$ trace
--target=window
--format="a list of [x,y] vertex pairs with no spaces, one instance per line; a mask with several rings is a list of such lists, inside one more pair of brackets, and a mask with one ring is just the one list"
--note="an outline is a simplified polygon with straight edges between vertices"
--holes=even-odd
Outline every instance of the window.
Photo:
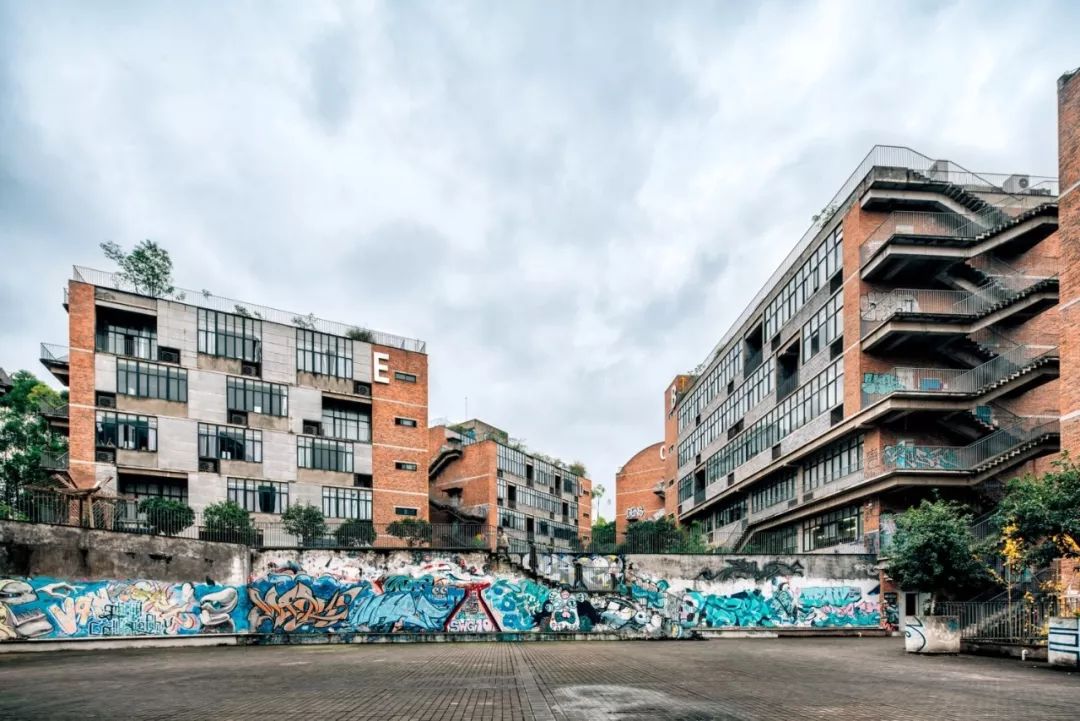
[[762,531],[756,535],[744,551],[748,553],[763,554],[793,554],[797,552],[797,528],[795,524],[784,527]]
[[264,480],[228,477],[227,482],[227,499],[236,503],[249,512],[280,514],[289,508],[289,488],[287,483]]
[[410,507],[395,507],[395,514],[401,516],[407,516],[416,517],[418,514],[418,509]]
[[795,274],[779,291],[765,309],[765,335],[770,338],[780,331],[784,324],[796,314],[816,291],[826,285],[828,281],[841,267],[842,229],[838,227],[820,243],[798,269]]
[[756,488],[751,495],[751,510],[756,513],[770,507],[791,499],[795,497],[795,486],[796,470],[784,471],[781,476],[765,483]]
[[747,502],[744,498],[729,501],[719,506],[708,518],[717,528],[734,523],[746,517]]
[[349,379],[353,378],[353,342],[349,339],[338,336],[298,328],[296,332],[297,352],[297,367],[298,371]]
[[371,520],[372,516],[372,491],[368,489],[356,488],[322,487],[322,511],[324,516],[328,518]]
[[151,360],[157,359],[157,335],[155,329],[151,327],[129,325],[121,323],[106,322],[103,327],[99,327],[96,340],[96,351]]
[[262,463],[262,432],[257,430],[219,425],[198,423],[198,448],[199,458],[207,458],[243,461],[257,463]]
[[98,411],[96,421],[96,446],[103,448],[114,448],[141,451],[157,451],[157,419],[153,417],[120,413]]
[[842,330],[842,293],[838,292],[829,299],[821,309],[816,312],[804,326],[802,332],[802,359],[804,363],[825,347],[840,337]]
[[395,424],[399,426],[410,427],[414,428],[417,427],[417,422],[415,419],[396,417],[395,420]]
[[860,537],[861,525],[861,515],[859,506],[855,505],[820,515],[806,521],[803,532],[804,542],[804,551],[809,551],[857,541]]
[[284,385],[246,378],[227,377],[227,406],[228,410],[242,411],[283,417],[288,415],[287,400],[287,387]]
[[117,359],[117,393],[139,397],[159,399],[178,402],[187,402],[187,370],[176,367],[138,361]]
[[352,443],[328,439],[305,436],[301,436],[297,438],[298,466],[304,468],[353,473],[354,451]]
[[343,404],[339,406],[323,405],[322,418],[323,434],[328,437],[367,443],[371,441],[370,413],[367,409],[356,406]]
[[395,379],[401,381],[411,383],[417,383],[417,376],[414,374],[396,371],[394,374]]
[[678,416],[678,425],[680,433],[693,423],[696,417],[716,398],[723,392],[729,392],[728,385],[738,375],[742,374],[742,342],[737,342],[723,357],[715,356],[721,359],[700,378],[686,397],[679,405]]
[[395,466],[396,470],[413,471],[417,471],[418,467],[416,463],[396,461]]
[[804,464],[803,484],[804,490],[811,490],[860,470],[863,464],[863,435],[856,435],[832,444],[811,456]]
[[499,444],[497,446],[497,467],[498,469],[523,479],[526,477],[526,464],[527,458],[526,454],[518,450]]
[[261,362],[261,321],[244,315],[226,313],[200,308],[198,312],[198,351],[202,353],[256,363]]
[[151,480],[146,478],[132,479],[121,477],[119,484],[119,494],[127,496],[134,496],[136,500],[161,497],[186,503],[188,498],[187,486],[185,481],[174,481],[162,479]]

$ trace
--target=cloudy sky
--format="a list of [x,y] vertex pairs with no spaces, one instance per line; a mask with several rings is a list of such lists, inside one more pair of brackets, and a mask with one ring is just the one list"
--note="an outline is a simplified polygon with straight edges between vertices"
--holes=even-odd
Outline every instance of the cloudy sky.
[[784,3],[358,2],[104,3],[0,1],[0,366],[37,369],[38,342],[66,340],[61,291],[73,264],[108,267],[97,244],[154,238],[171,250],[178,285],[425,339],[430,351],[432,417],[462,418],[467,409],[551,456],[583,460],[612,497],[614,470],[639,449],[662,437],[662,390],[673,375],[696,366],[874,143],[900,144],[983,171],[1056,174],[1055,80],[1080,62],[1080,4],[1068,2]]

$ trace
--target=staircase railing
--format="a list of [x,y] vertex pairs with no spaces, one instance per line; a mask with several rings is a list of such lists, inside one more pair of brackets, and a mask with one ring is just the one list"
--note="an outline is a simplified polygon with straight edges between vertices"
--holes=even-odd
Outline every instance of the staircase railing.
[[970,369],[924,368],[899,366],[883,373],[866,374],[863,385],[862,398],[864,407],[899,392],[942,393],[956,393],[973,394],[1004,380],[1014,373],[1058,355],[1058,347],[1020,345],[1004,352],[987,362]]
[[867,454],[867,465],[872,471],[913,470],[952,471],[972,472],[984,467],[991,461],[1025,444],[1049,434],[1058,432],[1059,426],[1058,421],[1041,418],[1022,418],[1019,422],[992,433],[966,446],[894,445],[883,448],[879,458],[871,452]]
[[871,234],[860,248],[861,265],[865,265],[877,252],[883,246],[896,236],[921,236],[954,239],[962,241],[973,242],[976,237],[997,227],[1001,211],[1008,213],[1007,209],[998,209],[994,211],[988,210],[973,212],[969,215],[963,215],[953,212],[897,211],[890,214]]

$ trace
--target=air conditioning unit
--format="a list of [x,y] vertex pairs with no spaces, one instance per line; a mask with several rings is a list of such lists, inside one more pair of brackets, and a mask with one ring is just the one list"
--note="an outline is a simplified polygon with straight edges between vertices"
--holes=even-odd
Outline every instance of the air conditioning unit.
[[199,461],[198,468],[199,472],[212,473],[219,473],[219,462],[215,459],[200,459]]
[[229,413],[229,423],[237,425],[247,425],[248,417],[246,412],[237,412],[233,411]]
[[354,382],[354,394],[367,397],[371,397],[371,388],[370,384],[365,383],[361,382]]
[[180,364],[180,354],[179,350],[170,348],[159,347],[158,352],[158,358],[161,362]]
[[256,377],[260,375],[259,369],[258,365],[249,363],[243,363],[241,366],[241,375],[248,376],[254,376]]
[[115,463],[115,450],[97,450],[95,456],[95,461],[101,463]]
[[1021,193],[1029,189],[1031,185],[1030,176],[1024,175],[1010,175],[1004,182],[1002,186],[1003,190],[1007,193]]
[[321,424],[317,423],[307,422],[303,422],[303,433],[307,435],[321,435]]

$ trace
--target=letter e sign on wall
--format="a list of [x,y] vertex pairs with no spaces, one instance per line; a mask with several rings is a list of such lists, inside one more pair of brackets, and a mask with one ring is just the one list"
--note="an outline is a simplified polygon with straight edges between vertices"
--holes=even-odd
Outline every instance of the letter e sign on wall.
[[373,362],[373,381],[386,384],[389,384],[389,354],[384,352],[372,352]]

